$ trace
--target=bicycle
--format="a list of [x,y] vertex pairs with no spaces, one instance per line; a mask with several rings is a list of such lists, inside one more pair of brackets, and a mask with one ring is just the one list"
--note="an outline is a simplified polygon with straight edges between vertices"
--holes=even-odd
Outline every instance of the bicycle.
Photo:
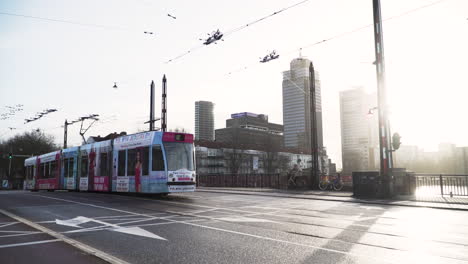
[[327,176],[323,177],[319,184],[319,189],[323,191],[329,189],[335,190],[336,191],[340,191],[343,187],[343,183],[342,183],[340,175],[339,175],[332,180],[329,180],[329,176]]
[[306,187],[307,185],[306,177],[301,174],[303,173],[300,172],[298,173],[290,173],[288,176],[288,189],[291,188],[293,188]]

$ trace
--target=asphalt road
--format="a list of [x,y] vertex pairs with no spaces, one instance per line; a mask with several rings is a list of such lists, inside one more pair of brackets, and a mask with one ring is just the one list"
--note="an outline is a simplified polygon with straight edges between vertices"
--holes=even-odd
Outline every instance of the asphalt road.
[[353,203],[330,201],[200,192],[159,197],[69,192],[1,192],[0,197],[0,263],[105,263],[103,259],[119,263],[317,263],[468,263],[468,211],[462,211]]

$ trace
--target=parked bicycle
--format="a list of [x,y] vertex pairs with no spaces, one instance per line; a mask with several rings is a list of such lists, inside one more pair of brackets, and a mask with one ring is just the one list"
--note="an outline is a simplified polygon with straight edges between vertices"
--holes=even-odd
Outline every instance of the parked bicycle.
[[343,187],[343,183],[341,179],[341,177],[338,173],[338,176],[334,177],[332,178],[334,179],[330,179],[331,176],[327,175],[328,176],[321,177],[321,180],[319,184],[319,189],[321,190],[325,190],[332,189],[330,190],[340,191]]

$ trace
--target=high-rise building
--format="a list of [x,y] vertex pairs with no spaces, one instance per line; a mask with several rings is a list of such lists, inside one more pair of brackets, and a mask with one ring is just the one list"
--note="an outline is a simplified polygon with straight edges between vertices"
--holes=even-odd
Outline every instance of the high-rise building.
[[[284,146],[294,148],[305,148],[310,149],[311,131],[311,127],[310,123],[311,117],[310,104],[309,69],[311,61],[303,56],[292,60],[290,64],[290,70],[283,72],[282,93],[283,91],[283,112],[284,134]],[[317,128],[316,132],[319,151],[323,150],[323,137],[322,118],[321,95],[321,90],[319,74],[315,70],[315,95]]]
[[354,171],[379,170],[378,121],[378,114],[376,108],[377,102],[377,98],[376,94],[367,94],[362,86],[353,89],[340,92],[340,111],[341,127],[342,157],[343,173],[350,174]]
[[195,140],[205,140],[214,141],[214,115],[213,111],[214,109],[214,103],[207,101],[195,101]]

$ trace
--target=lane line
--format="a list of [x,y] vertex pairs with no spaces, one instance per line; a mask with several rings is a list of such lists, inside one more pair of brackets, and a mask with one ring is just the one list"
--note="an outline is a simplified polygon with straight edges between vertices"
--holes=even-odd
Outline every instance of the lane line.
[[16,222],[3,222],[1,223],[0,224],[1,225],[13,223],[18,223]]
[[42,232],[32,232],[34,233],[20,234],[4,235],[0,236],[0,238],[9,237],[23,236],[32,235],[38,234],[42,234]]
[[[313,249],[326,251],[343,255],[347,255],[357,257],[375,260],[377,264],[378,263],[386,262],[387,263],[397,263],[392,261],[381,258],[377,258],[363,254],[353,253],[350,252],[332,249],[316,246],[278,239],[257,235],[236,231],[214,227],[192,223],[190,223],[169,219],[165,219],[171,222],[193,226],[201,228],[213,230],[228,233],[249,237],[270,241],[292,245],[297,246],[305,247]],[[45,198],[62,201],[98,208],[121,212],[131,214],[143,216],[148,216],[145,214],[132,212],[130,211],[92,204],[74,201],[72,200],[58,198],[40,195],[37,195]]]
[[62,241],[59,239],[54,239],[50,240],[45,240],[29,242],[22,243],[10,244],[4,245],[0,245],[0,249],[3,248],[8,248],[13,247],[24,246],[40,244],[55,242]]
[[3,227],[14,225],[19,223],[17,222],[13,222],[11,223],[5,224],[0,226],[0,228],[4,228]]
[[11,233],[22,234],[26,234],[35,233],[35,231],[13,231],[9,230],[7,231],[0,231],[0,233]]
[[62,234],[49,229],[26,219],[4,210],[0,208],[0,213],[1,213],[7,216],[45,233],[51,236],[85,252],[86,253],[90,254],[110,263],[117,264],[129,264],[129,263],[114,256],[108,254],[104,252],[85,244],[73,239],[69,238]]

